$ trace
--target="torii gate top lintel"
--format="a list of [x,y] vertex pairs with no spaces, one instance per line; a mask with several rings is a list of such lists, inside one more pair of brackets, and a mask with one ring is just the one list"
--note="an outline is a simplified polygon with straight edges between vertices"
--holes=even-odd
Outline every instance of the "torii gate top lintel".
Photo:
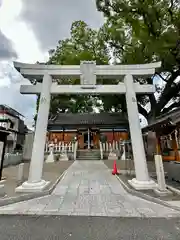
[[93,72],[96,77],[97,78],[101,78],[112,79],[117,78],[120,76],[124,76],[130,74],[134,76],[137,76],[150,75],[150,76],[155,73],[155,69],[161,67],[161,62],[156,62],[147,64],[125,65],[96,65],[96,61],[81,61],[80,65],[58,65],[36,64],[30,64],[18,62],[14,62],[14,66],[18,72],[19,71],[24,77],[31,79],[42,80],[43,77],[45,73],[47,73],[53,77],[56,78],[70,77],[71,78],[79,78],[82,74],[83,71],[88,71]]

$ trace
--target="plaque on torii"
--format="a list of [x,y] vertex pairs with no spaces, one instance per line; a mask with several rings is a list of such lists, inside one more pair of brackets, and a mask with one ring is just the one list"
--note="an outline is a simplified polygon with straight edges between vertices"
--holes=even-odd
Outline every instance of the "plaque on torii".
[[96,62],[94,61],[81,61],[80,66],[81,75],[80,76],[80,81],[81,87],[85,89],[89,89],[96,88]]

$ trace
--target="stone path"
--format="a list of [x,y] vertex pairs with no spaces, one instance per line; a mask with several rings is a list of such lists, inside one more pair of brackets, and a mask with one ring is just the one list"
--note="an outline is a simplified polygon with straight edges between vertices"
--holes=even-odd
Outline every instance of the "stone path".
[[77,215],[92,216],[137,217],[175,217],[180,216],[180,212],[174,210],[145,200],[129,194],[125,191],[116,177],[111,175],[110,171],[102,161],[75,161],[68,170],[66,174],[56,187],[52,194],[47,196],[2,207],[0,207],[0,214],[31,214],[44,215],[48,214],[55,215]]

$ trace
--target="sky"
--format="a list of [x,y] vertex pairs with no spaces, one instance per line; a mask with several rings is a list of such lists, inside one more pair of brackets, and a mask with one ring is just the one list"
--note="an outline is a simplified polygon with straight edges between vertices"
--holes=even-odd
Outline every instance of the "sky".
[[30,128],[33,123],[33,117],[35,113],[36,103],[36,96],[28,95],[22,95],[18,92],[21,84],[29,84],[28,80],[23,78],[13,67],[13,60],[28,63],[34,63],[38,61],[42,62],[48,60],[48,51],[53,48],[55,48],[59,40],[68,37],[70,33],[70,28],[73,21],[80,20],[84,20],[91,28],[99,28],[103,23],[103,17],[96,9],[95,0],[0,0],[0,104],[6,104],[15,109],[25,116],[26,123]]
[[[19,91],[21,84],[30,84],[28,80],[23,78],[13,67],[13,60],[26,63],[45,62],[48,58],[48,51],[53,48],[55,48],[59,40],[68,37],[70,33],[70,28],[73,21],[80,20],[84,20],[91,28],[99,28],[103,23],[103,17],[101,13],[97,12],[95,4],[95,0],[0,0],[0,104],[6,104],[15,109],[25,116],[25,122],[30,129],[33,124],[33,120],[36,110],[36,96],[30,95],[21,95]],[[141,122],[142,126],[147,125],[146,119],[141,117]]]

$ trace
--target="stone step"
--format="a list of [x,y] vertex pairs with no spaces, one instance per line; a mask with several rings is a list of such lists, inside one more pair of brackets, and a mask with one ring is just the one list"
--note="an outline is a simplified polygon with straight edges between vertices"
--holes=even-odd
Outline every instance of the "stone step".
[[78,150],[77,153],[77,160],[100,160],[100,154],[99,150],[93,150],[81,149],[83,150]]
[[101,157],[86,157],[80,156],[82,157],[76,157],[79,159],[99,159]]
[[83,158],[99,158],[101,156],[78,156],[76,157]]
[[89,157],[96,157],[101,155],[99,154],[88,154],[90,155],[86,154],[78,154],[77,152],[77,156],[81,156],[86,157],[84,156]]
[[81,150],[77,150],[78,153],[83,154],[99,154],[101,152],[96,150],[92,151],[87,151]]
[[90,155],[78,154],[77,155],[77,156],[90,157],[95,157],[100,156],[100,154],[94,155],[96,154]]
[[100,156],[100,154],[78,154],[77,152],[77,156],[85,156],[89,157],[90,155],[90,157],[94,156],[97,157],[95,156]]
[[79,157],[88,157],[86,158],[91,157],[96,157],[94,158],[101,156],[99,155],[76,155]]
[[95,159],[79,159],[77,158],[78,161],[99,161],[100,159],[101,158]]

